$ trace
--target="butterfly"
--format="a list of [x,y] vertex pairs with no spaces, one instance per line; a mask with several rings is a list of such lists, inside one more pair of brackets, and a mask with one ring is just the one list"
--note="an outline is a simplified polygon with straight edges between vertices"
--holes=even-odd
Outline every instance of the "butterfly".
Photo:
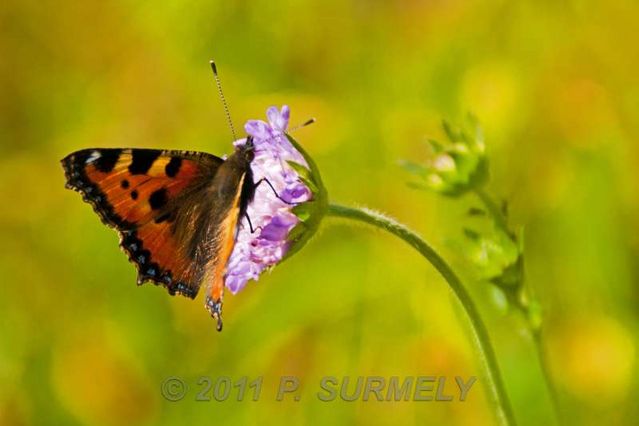
[[253,140],[249,135],[245,144],[237,145],[234,151],[226,160],[204,152],[128,148],[122,149],[85,149],[71,153],[61,161],[66,177],[66,187],[82,194],[84,201],[90,203],[103,222],[118,231],[120,246],[137,268],[137,283],[151,282],[165,287],[171,295],[178,294],[195,299],[202,282],[208,283],[205,305],[210,314],[217,320],[217,330],[222,329],[222,306],[225,268],[234,246],[237,227],[255,193],[256,188],[250,166],[255,154]]

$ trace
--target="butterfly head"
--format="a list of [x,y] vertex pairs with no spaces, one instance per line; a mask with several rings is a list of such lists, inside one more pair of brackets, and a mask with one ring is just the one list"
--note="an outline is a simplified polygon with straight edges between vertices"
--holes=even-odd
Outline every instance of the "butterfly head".
[[248,136],[245,143],[236,145],[236,153],[240,159],[244,161],[246,164],[250,164],[253,160],[255,156],[255,148],[253,138],[252,136]]

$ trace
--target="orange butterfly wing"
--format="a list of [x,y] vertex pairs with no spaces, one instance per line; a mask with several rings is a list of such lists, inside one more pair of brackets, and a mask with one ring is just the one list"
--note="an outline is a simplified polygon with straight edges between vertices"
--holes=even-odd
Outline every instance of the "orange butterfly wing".
[[164,285],[171,294],[180,294],[193,298],[197,295],[204,272],[204,265],[194,259],[185,237],[189,233],[177,228],[175,221],[176,216],[181,215],[183,223],[195,222],[195,212],[187,208],[202,196],[202,191],[213,178],[224,160],[206,153],[181,151],[168,151],[145,149],[87,149],[72,153],[62,160],[67,180],[67,187],[81,193],[85,201],[89,202],[105,224],[117,229],[120,236],[120,245],[138,269],[138,284],[148,281]]

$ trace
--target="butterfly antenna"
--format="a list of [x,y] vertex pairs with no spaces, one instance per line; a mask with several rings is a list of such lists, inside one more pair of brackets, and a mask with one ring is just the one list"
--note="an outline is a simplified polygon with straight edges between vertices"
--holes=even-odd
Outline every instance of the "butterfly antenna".
[[293,127],[289,130],[289,133],[293,132],[299,129],[307,126],[316,122],[316,119],[314,118],[310,118],[305,122],[301,124],[297,125]]
[[221,99],[228,124],[232,133],[233,141],[237,140],[228,105],[224,96],[220,80],[218,75],[216,66],[214,61],[211,59],[210,64],[213,72],[216,85]]

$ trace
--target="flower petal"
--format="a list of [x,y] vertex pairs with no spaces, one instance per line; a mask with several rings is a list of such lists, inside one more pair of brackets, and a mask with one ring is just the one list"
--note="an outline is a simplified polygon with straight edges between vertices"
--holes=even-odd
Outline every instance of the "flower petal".
[[268,108],[266,112],[269,123],[273,129],[282,132],[287,129],[290,115],[290,111],[288,106],[284,105],[280,111],[274,106]]
[[251,136],[258,140],[263,139],[267,139],[271,137],[270,126],[265,122],[261,120],[249,120],[245,125],[245,131]]

